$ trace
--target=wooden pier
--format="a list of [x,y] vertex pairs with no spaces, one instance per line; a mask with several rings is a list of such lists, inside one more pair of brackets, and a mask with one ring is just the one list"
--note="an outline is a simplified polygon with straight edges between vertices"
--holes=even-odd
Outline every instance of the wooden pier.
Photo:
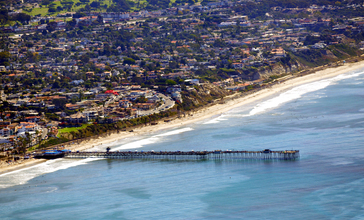
[[270,160],[295,160],[299,158],[299,150],[273,151],[268,149],[261,151],[223,151],[219,150],[213,151],[191,151],[187,152],[177,151],[163,151],[157,152],[151,151],[143,152],[145,151],[140,151],[131,152],[133,151],[109,152],[74,152],[66,153],[65,156],[67,158],[99,158],[122,159],[157,159],[180,160],[208,160],[241,159],[247,159]]

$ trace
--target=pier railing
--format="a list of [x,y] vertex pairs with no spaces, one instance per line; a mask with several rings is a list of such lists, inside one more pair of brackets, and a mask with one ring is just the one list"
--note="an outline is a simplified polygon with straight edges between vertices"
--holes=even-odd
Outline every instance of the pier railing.
[[217,150],[215,151],[190,151],[186,152],[178,151],[162,151],[158,152],[150,151],[145,152],[141,151],[135,152],[130,151],[112,152],[74,152],[66,153],[65,156],[67,158],[88,158],[93,157],[97,158],[134,159],[160,159],[183,160],[195,160],[210,159],[214,160],[223,159],[253,159],[276,160],[294,160],[299,158],[299,150],[273,151],[268,150],[260,151],[223,151]]

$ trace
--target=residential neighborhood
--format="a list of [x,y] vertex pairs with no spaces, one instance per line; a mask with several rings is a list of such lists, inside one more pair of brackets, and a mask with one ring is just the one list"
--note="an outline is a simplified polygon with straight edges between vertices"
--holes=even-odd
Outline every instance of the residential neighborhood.
[[[278,78],[310,68],[329,64],[362,55],[364,48],[364,17],[358,16],[354,13],[350,16],[342,17],[340,13],[349,8],[359,13],[364,10],[362,3],[346,5],[334,4],[310,5],[306,7],[288,7],[276,6],[265,9],[257,15],[252,12],[260,5],[259,1],[223,1],[217,2],[186,4],[155,10],[142,10],[131,12],[96,12],[98,11],[60,13],[53,16],[32,16],[23,23],[19,21],[9,23],[1,27],[1,82],[0,142],[5,150],[10,150],[19,145],[20,139],[28,139],[27,148],[53,137],[60,138],[58,130],[69,127],[81,127],[88,124],[113,124],[123,121],[158,114],[185,111],[201,106],[203,102],[196,101],[196,95],[203,92],[215,99],[237,92],[245,92],[265,86]],[[3,8],[7,16],[16,18],[23,14],[24,3]],[[218,88],[220,92],[212,92],[205,88]]]

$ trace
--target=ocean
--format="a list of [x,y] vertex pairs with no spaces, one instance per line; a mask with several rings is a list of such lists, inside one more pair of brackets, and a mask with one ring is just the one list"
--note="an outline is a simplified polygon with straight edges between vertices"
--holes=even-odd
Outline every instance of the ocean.
[[110,159],[56,159],[28,168],[0,175],[0,219],[198,219],[364,219],[364,69],[359,69],[335,77],[301,85],[255,103],[240,107],[200,122],[173,129],[126,139],[96,147],[91,150],[104,150],[109,146],[114,150],[163,151],[220,150],[300,150],[301,159],[295,161],[229,160],[176,161],[170,160],[132,160]]

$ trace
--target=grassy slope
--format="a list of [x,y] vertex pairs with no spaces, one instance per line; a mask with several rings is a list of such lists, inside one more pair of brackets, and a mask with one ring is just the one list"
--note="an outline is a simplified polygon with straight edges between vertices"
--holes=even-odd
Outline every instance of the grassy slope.
[[[76,2],[77,3],[81,2],[78,0],[71,0],[75,3],[74,4],[70,11],[64,10],[63,10],[59,12],[52,13],[48,13],[48,6],[44,6],[43,4],[42,8],[35,8],[30,12],[25,11],[23,12],[33,16],[40,14],[42,15],[40,16],[50,15],[54,16],[62,13],[71,12],[75,12],[79,9],[84,7],[87,4],[81,4],[80,6],[76,6]],[[105,4],[109,6],[112,2],[111,0],[100,0],[101,4]],[[54,2],[53,2],[55,6],[53,7],[57,8],[58,6],[62,6],[61,2],[60,1],[56,1]],[[104,12],[107,10],[104,8],[100,8],[92,11]],[[90,4],[94,1],[98,1],[96,0],[90,0],[89,4]]]
[[[49,13],[48,10],[48,6],[42,6],[42,8],[33,8],[31,12],[24,11],[24,13],[34,16],[39,14],[42,16],[50,15],[54,16],[62,13],[71,12],[75,12],[81,8],[83,8],[86,4],[82,4],[78,6],[75,5],[81,1],[77,0],[71,0],[75,3],[74,4],[70,11],[65,10],[59,11],[61,12]],[[137,11],[141,9],[136,6],[139,1],[141,5],[146,4],[148,0],[131,0],[136,3],[134,7],[133,8],[132,6],[130,11]],[[108,6],[112,5],[112,0],[100,0],[101,4],[105,4]],[[54,1],[53,3],[55,8],[62,5],[60,1]],[[92,11],[102,12],[104,12],[107,10],[104,8],[99,8],[95,10]],[[94,1],[99,1],[97,0],[89,0],[91,1],[87,4],[91,4]],[[170,0],[171,3],[170,6],[177,0]],[[200,2],[203,0],[199,0],[196,2]]]
[[88,126],[88,124],[84,124],[80,127],[70,127],[64,128],[59,130],[59,132],[57,136],[60,137],[62,133],[68,133],[70,132],[79,130],[84,128]]

